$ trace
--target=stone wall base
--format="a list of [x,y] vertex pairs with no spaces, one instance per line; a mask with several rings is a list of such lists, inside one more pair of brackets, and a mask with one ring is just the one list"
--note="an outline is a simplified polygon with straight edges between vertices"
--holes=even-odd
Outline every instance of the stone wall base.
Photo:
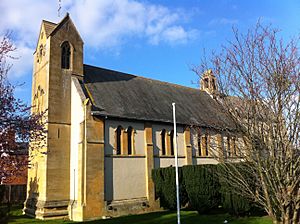
[[105,218],[110,217],[117,217],[126,215],[130,215],[146,213],[163,210],[157,205],[160,203],[153,203],[157,206],[150,206],[147,198],[138,198],[140,199],[121,200],[117,201],[105,202],[105,207],[103,212],[99,211],[93,211],[95,212],[92,216],[86,206],[82,206],[78,205],[77,201],[44,201],[33,199],[27,199],[24,206],[23,213],[28,216],[43,220],[56,219],[68,219],[74,221],[87,221]]
[[70,220],[74,221],[78,221],[80,222],[85,221],[89,221],[93,220],[102,219],[104,216],[103,208],[102,210],[100,201],[98,207],[90,207],[85,204],[79,204],[78,201],[71,200],[68,209],[69,213],[68,214]]
[[157,206],[150,206],[149,201],[145,198],[138,198],[140,199],[135,199],[123,200],[108,202],[106,204],[106,216],[111,217],[115,217],[127,215],[138,214],[140,214],[145,213],[162,210]]
[[68,208],[69,202],[68,200],[58,201],[44,201],[33,199],[27,199],[25,202],[23,212],[25,215],[39,219],[45,220],[48,219],[68,219]]

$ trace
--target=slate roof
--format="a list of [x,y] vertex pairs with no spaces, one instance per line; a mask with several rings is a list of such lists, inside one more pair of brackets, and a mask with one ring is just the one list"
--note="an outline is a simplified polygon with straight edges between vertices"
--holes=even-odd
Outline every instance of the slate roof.
[[219,104],[209,96],[206,92],[196,89],[150,79],[102,68],[95,67],[88,65],[84,65],[84,84],[82,84],[85,92],[91,98],[94,107],[93,114],[97,115],[147,121],[167,122],[173,123],[172,112],[172,102],[176,102],[176,119],[179,124],[196,125],[221,129],[227,128],[232,129],[234,128],[231,120],[227,117]]

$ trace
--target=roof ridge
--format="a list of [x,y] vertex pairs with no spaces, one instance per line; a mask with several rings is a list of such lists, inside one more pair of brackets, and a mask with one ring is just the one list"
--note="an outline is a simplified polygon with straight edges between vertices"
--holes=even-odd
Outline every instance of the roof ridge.
[[50,36],[53,36],[60,28],[65,22],[65,21],[69,20],[72,25],[73,26],[75,31],[82,42],[83,42],[82,38],[81,38],[80,34],[77,29],[71,18],[69,13],[67,12],[63,19],[57,24],[55,28],[51,31]]
[[63,19],[60,20],[60,22],[58,22],[56,26],[52,31],[50,34],[51,35],[56,32],[57,29],[62,25],[65,20],[69,18],[69,13],[66,13],[66,14]]
[[57,23],[52,22],[48,20],[43,19],[42,22],[45,22],[50,23],[54,25],[57,25]]
[[132,74],[127,73],[123,72],[110,69],[101,67],[99,67],[92,65],[84,64],[84,65],[96,68],[105,70],[109,71],[116,72],[126,75],[134,76],[138,78],[145,79],[145,80],[157,82],[165,84],[172,86],[173,86],[190,90],[200,92],[204,92],[199,89],[186,86],[178,84],[172,83],[166,81],[156,80],[158,79],[153,79],[138,75]]

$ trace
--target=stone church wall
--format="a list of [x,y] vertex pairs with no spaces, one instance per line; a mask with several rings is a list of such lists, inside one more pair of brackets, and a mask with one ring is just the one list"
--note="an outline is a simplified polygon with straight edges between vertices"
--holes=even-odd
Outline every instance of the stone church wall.
[[[154,124],[153,127],[153,136],[154,156],[154,167],[156,168],[160,168],[172,166],[175,166],[175,163],[174,156],[162,155],[162,140],[161,133],[164,128],[168,134],[172,129],[173,131],[173,125],[171,124]],[[178,125],[177,126],[177,136],[178,156],[178,162],[179,166],[183,166],[188,164],[186,164],[185,155],[185,147],[184,138],[183,127]]]
[[[173,166],[174,168],[175,164],[175,160],[174,157],[172,158],[155,158],[155,168],[159,168],[160,166],[160,168]],[[186,158],[178,158],[178,165],[181,166],[187,165],[185,159]]]
[[[128,199],[147,198],[146,187],[146,164],[145,151],[144,122],[131,122],[116,120],[111,120],[107,119],[105,122],[105,201],[111,201]],[[115,131],[119,125],[126,130],[130,125],[134,130],[134,151],[133,155],[116,155],[115,144]]]
[[73,80],[72,79],[71,88],[71,142],[70,175],[70,199],[73,200],[77,200],[78,184],[78,156],[79,146],[82,142],[83,137],[81,131],[81,125],[84,121],[84,110],[82,102],[82,99],[81,99],[77,89]]
[[[145,138],[144,123],[142,122],[107,119],[105,122],[105,200],[109,202],[110,201],[129,199],[143,198],[147,197],[146,184],[146,165],[145,142]],[[152,133],[154,153],[154,168],[175,166],[174,156],[166,155],[161,155],[161,132],[164,128],[168,134],[173,129],[173,125],[169,124],[162,124],[152,123]],[[119,125],[125,130],[130,126],[134,129],[134,151],[133,155],[116,155],[116,130]],[[177,129],[178,141],[178,161],[180,166],[186,165],[184,134],[184,127],[178,125]]]
[[107,201],[124,200],[140,198],[146,198],[146,188],[145,157],[105,157],[105,200]]
[[[174,129],[172,124],[154,124],[153,127],[153,136],[154,154],[156,156],[161,155],[161,150],[162,152],[161,145],[162,147],[161,137],[161,133],[164,128],[167,132],[167,133]],[[178,156],[185,156],[184,136],[183,133],[183,127],[177,125],[177,138],[178,152]]]

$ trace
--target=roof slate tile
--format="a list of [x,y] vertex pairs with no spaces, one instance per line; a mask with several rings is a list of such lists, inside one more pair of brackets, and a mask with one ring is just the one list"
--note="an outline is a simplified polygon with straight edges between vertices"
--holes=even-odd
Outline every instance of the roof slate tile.
[[220,105],[205,92],[197,89],[182,86],[141,77],[120,72],[92,66],[88,65],[84,65],[84,86],[93,97],[95,109],[94,114],[121,118],[142,120],[164,122],[172,123],[172,103],[176,102],[176,119],[179,124],[195,125],[220,129],[228,128],[233,129],[233,124]]

